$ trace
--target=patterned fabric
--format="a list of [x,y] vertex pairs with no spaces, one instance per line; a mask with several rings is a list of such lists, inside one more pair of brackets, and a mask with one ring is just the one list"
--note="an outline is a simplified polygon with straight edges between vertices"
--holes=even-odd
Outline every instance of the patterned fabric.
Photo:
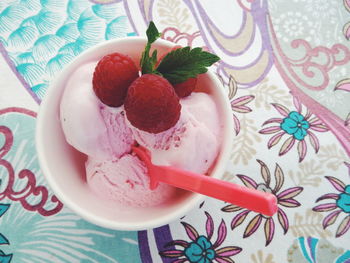
[[[0,262],[176,262],[220,263],[241,262],[264,263],[290,262],[337,263],[350,262],[350,103],[350,45],[350,1],[322,0],[236,0],[232,1],[152,0],[146,1],[130,0],[2,0],[0,6]],[[208,198],[185,216],[165,226],[138,232],[115,231],[98,227],[85,221],[65,207],[48,188],[37,161],[34,143],[36,113],[51,80],[63,67],[84,50],[104,40],[143,34],[150,20],[154,21],[162,33],[162,38],[184,45],[199,46],[217,54],[222,59],[213,69],[221,80],[231,103],[234,123],[234,144],[224,180],[274,194],[278,201],[278,211],[275,216],[269,217],[226,203]]]

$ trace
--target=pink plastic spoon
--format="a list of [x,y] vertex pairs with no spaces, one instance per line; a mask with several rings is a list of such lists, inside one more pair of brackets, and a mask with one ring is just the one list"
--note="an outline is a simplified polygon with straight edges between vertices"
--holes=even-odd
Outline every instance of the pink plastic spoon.
[[139,146],[139,147],[134,146],[133,149],[134,153],[144,162],[148,170],[148,174],[150,178],[150,189],[152,190],[156,188],[159,182],[162,182],[179,188],[198,193],[225,201],[236,205],[268,216],[271,216],[275,214],[277,210],[277,198],[272,194],[252,189],[232,183],[207,176],[190,172],[167,166],[159,166],[152,164],[148,151],[144,148]]

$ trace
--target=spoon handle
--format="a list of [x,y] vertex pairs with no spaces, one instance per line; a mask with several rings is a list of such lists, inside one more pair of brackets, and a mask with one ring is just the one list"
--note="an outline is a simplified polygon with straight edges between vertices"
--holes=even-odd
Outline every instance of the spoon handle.
[[164,166],[154,166],[153,175],[156,181],[162,182],[187,190],[225,201],[236,205],[271,217],[277,210],[277,198],[272,194],[245,187],[229,182],[203,175],[181,170],[172,167]]

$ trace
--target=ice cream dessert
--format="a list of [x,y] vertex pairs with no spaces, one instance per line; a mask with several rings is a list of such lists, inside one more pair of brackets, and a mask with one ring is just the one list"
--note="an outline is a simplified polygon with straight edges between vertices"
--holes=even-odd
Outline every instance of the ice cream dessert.
[[107,55],[97,61],[92,61],[77,68],[68,79],[60,106],[60,118],[63,131],[68,143],[86,156],[86,179],[89,186],[96,195],[103,199],[130,206],[143,207],[159,205],[175,196],[177,189],[161,183],[155,190],[150,190],[146,167],[141,160],[132,153],[131,146],[140,145],[150,150],[153,164],[173,166],[205,175],[215,161],[219,151],[221,123],[215,103],[209,94],[194,91],[197,75],[205,72],[207,67],[218,60],[216,56],[198,49],[180,48],[171,51],[159,62],[156,51],[149,55],[151,45],[160,35],[152,23],[147,31],[148,43],[141,57],[140,67],[141,73],[133,60],[125,54],[115,53]]

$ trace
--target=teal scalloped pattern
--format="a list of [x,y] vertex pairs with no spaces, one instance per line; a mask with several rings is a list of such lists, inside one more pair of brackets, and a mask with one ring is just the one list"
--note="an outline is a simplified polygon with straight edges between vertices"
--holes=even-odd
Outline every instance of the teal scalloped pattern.
[[29,85],[34,93],[41,99],[44,95],[50,80],[55,75],[68,63],[77,55],[86,49],[93,46],[102,41],[112,39],[123,37],[130,35],[134,35],[123,7],[122,3],[114,3],[106,5],[94,4],[86,0],[1,0],[0,7],[0,40],[14,63],[18,71]]

